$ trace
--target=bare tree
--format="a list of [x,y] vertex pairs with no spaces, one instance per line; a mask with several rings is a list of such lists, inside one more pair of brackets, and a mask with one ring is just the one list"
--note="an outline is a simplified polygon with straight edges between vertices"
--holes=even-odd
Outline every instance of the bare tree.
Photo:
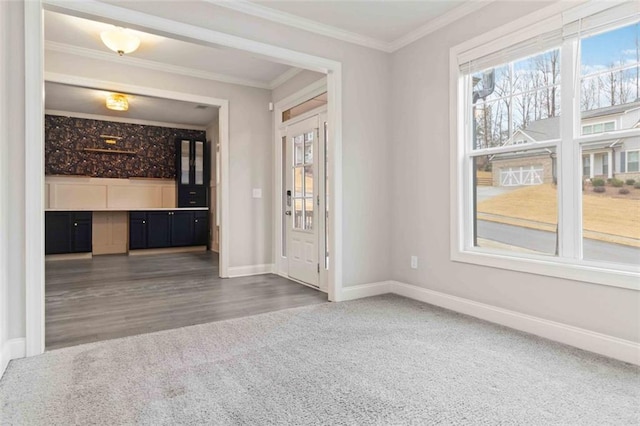
[[560,77],[560,62],[559,50],[555,50],[539,55],[533,58],[536,73],[540,78],[542,84],[545,88],[542,101],[544,102],[543,108],[545,109],[546,117],[554,117],[559,113],[556,97],[557,88],[556,86]]
[[605,95],[606,95],[608,103],[612,106],[616,105],[618,89],[619,79],[618,73],[612,70],[615,66],[614,62],[609,65],[610,71],[605,75],[606,91]]

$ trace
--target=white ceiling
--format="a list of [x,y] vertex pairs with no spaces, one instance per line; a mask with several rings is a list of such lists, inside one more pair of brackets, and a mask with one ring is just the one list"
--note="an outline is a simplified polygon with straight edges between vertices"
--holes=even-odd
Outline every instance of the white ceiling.
[[226,76],[248,85],[268,88],[273,81],[291,69],[291,67],[253,57],[247,53],[231,49],[210,47],[167,38],[132,30],[141,39],[140,48],[133,53],[120,58],[103,44],[100,38],[100,32],[114,27],[111,25],[49,11],[44,12],[45,29],[46,48],[80,54],[101,54],[108,55],[114,60],[120,59],[125,62],[133,59],[139,63],[148,62],[164,64],[206,74]]
[[206,106],[206,108],[197,108],[200,104],[132,94],[126,94],[129,101],[129,111],[113,111],[106,108],[105,103],[106,96],[112,92],[49,82],[45,82],[45,107],[46,111],[69,112],[84,115],[104,116],[105,120],[112,117],[118,121],[134,122],[138,120],[186,126],[207,127],[218,115],[218,108],[213,106]]
[[458,0],[425,0],[419,1],[387,0],[383,1],[377,0],[355,1],[348,0],[334,1],[308,1],[252,0],[251,3],[277,10],[381,41],[390,43],[415,30],[419,27],[449,12],[462,5],[466,1]]
[[[420,1],[392,0],[339,1],[303,0],[292,1],[270,0],[236,1],[205,0],[220,6],[301,29],[390,52],[479,8],[491,0],[424,0]],[[119,57],[102,43],[99,33],[114,26],[50,11],[44,11],[45,46],[48,50],[67,53],[152,69],[162,69],[169,72],[248,86],[272,89],[297,73],[299,69],[268,61],[238,50],[199,45],[135,31],[141,40],[140,48],[131,54]],[[46,87],[46,109],[53,110],[179,124],[204,127],[212,121],[218,109],[196,110],[194,104],[142,96],[132,96],[130,110],[125,113],[107,110],[104,105],[105,92],[79,87],[48,83]]]

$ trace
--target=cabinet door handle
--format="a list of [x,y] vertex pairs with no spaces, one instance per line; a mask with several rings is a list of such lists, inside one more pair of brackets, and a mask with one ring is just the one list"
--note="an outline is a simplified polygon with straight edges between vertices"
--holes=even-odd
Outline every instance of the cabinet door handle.
[[73,225],[77,227],[79,225],[77,223],[73,223],[75,224]]
[[147,222],[144,220],[141,222],[144,224]]
[[196,224],[198,221],[196,218],[195,220]]

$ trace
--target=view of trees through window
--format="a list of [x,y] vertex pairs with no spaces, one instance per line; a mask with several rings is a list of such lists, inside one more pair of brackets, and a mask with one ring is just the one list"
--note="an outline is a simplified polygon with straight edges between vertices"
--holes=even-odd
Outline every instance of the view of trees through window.
[[[556,152],[561,143],[561,123],[571,123],[562,119],[561,113],[576,116],[580,123],[572,142],[579,147],[580,162],[577,170],[582,179],[582,209],[583,259],[628,264],[640,264],[640,173],[638,164],[640,137],[637,132],[620,136],[620,132],[640,128],[640,22],[581,36],[575,53],[579,61],[573,69],[561,70],[562,40],[556,47],[472,74],[470,78],[471,94],[468,105],[472,122],[472,150],[489,150],[472,154],[474,193],[474,246],[535,254],[559,255],[558,232],[558,186],[560,164]],[[569,81],[573,79],[579,92],[579,108],[574,111],[561,111],[562,75]],[[500,151],[492,154],[490,149],[499,147]]]

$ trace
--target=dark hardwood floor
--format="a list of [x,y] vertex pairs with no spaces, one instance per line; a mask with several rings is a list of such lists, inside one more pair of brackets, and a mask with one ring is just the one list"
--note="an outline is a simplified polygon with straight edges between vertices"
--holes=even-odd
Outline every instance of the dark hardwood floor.
[[265,275],[228,279],[218,279],[217,254],[212,252],[169,254],[129,257],[125,255],[97,256],[90,260],[46,261],[46,350],[90,342],[269,312],[283,309],[327,302],[326,294],[274,275]]

